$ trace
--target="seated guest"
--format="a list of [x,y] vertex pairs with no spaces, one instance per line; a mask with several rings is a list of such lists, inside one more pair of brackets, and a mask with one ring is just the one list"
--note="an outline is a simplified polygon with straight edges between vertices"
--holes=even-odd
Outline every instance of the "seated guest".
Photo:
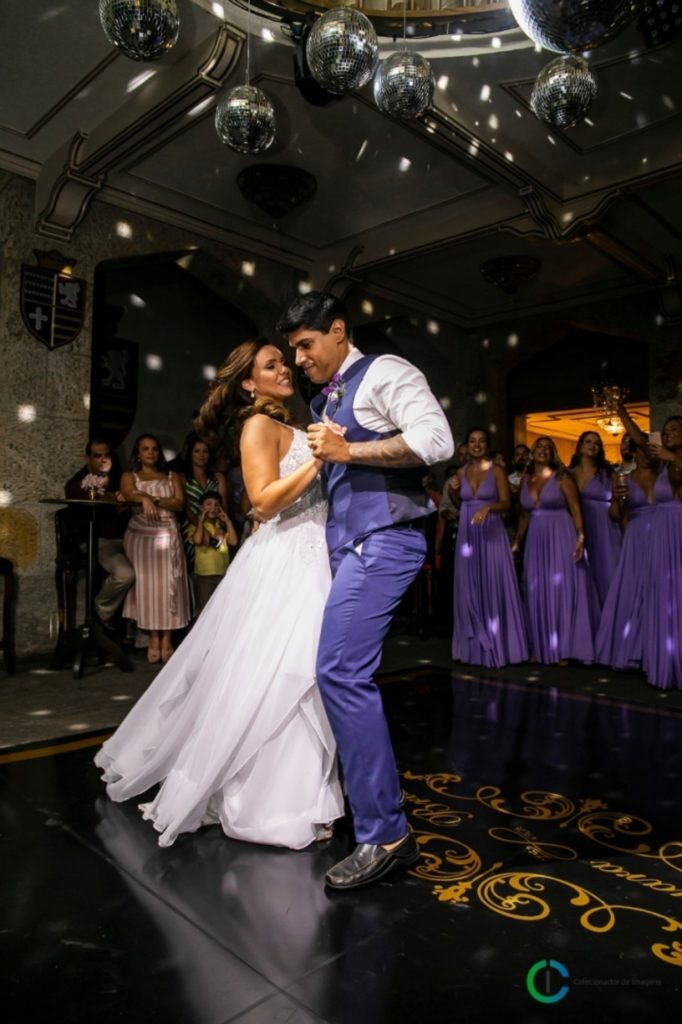
[[234,526],[222,507],[220,498],[216,493],[206,492],[200,500],[200,510],[196,526],[190,526],[188,531],[195,549],[194,558],[194,584],[197,614],[201,612],[224,576],[227,570],[230,556],[229,547],[238,545],[238,537]]
[[[128,511],[124,508],[102,508],[97,517],[97,560],[107,575],[94,601],[95,614],[107,631],[115,632],[113,620],[135,578],[134,570],[125,553],[123,540],[128,518]],[[64,490],[66,499],[86,499],[89,495],[88,478],[94,477],[99,480],[98,495],[112,501],[124,499],[119,490],[120,474],[113,469],[112,451],[108,441],[92,437],[85,446],[86,464],[66,482]],[[84,543],[87,535],[87,517],[80,515],[79,535]]]
[[121,490],[126,500],[139,504],[129,522],[124,538],[125,551],[136,571],[135,583],[126,597],[124,615],[137,621],[138,628],[149,632],[148,662],[168,661],[173,653],[171,633],[189,623],[189,595],[186,564],[176,515],[185,505],[185,492],[180,474],[166,471],[164,458],[157,437],[144,433],[135,440],[132,456],[133,471],[124,473],[121,478]]

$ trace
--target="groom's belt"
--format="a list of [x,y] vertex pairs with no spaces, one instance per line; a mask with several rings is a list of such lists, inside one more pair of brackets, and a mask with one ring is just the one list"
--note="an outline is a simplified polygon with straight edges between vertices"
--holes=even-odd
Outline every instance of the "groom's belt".
[[424,533],[426,529],[426,520],[428,517],[428,513],[423,516],[408,520],[396,522],[392,525],[395,527],[406,528],[410,528]]

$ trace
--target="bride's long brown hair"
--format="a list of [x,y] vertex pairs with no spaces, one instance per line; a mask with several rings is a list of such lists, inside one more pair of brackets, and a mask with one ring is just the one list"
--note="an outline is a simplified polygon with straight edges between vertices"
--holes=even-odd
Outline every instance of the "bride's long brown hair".
[[281,422],[289,423],[290,413],[284,405],[269,397],[259,397],[253,400],[242,386],[243,381],[252,375],[255,360],[260,350],[273,343],[263,337],[245,342],[234,349],[219,369],[194,422],[196,433],[213,449],[223,450],[231,459],[239,456],[239,439],[245,422],[252,415],[261,413]]

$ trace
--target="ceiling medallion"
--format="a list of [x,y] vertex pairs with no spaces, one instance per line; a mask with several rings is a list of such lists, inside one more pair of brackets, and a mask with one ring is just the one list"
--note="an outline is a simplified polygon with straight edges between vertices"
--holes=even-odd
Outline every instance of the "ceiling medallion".
[[311,199],[317,190],[317,181],[309,172],[299,167],[267,163],[248,166],[237,175],[237,184],[241,192],[245,197],[267,213],[273,220],[277,220],[296,209]]
[[[372,22],[377,35],[395,40],[404,35],[403,26],[406,18],[408,24],[407,35],[412,38],[428,38],[451,34],[494,34],[514,28],[516,23],[506,0],[474,0],[452,0],[452,6],[447,6],[447,0],[409,0],[410,9],[405,10],[400,3],[372,0],[352,0],[352,7],[356,12],[365,14]],[[295,39],[299,37],[302,25],[309,18],[339,7],[343,0],[250,0],[253,7],[279,19]],[[232,0],[240,6],[246,6],[246,0]]]
[[541,266],[541,261],[535,257],[523,255],[511,255],[494,258],[484,262],[480,267],[481,273],[488,282],[508,294],[515,294],[519,287],[527,283],[535,277]]

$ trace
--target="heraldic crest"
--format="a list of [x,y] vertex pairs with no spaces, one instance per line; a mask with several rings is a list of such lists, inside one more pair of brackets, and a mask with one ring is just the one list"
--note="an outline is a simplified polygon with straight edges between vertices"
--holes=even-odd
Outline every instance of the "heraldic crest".
[[49,252],[34,250],[39,266],[21,264],[21,311],[24,324],[32,336],[52,350],[72,342],[79,334],[83,325],[85,302],[85,280],[74,277],[72,272],[75,260],[64,256],[55,250]]

